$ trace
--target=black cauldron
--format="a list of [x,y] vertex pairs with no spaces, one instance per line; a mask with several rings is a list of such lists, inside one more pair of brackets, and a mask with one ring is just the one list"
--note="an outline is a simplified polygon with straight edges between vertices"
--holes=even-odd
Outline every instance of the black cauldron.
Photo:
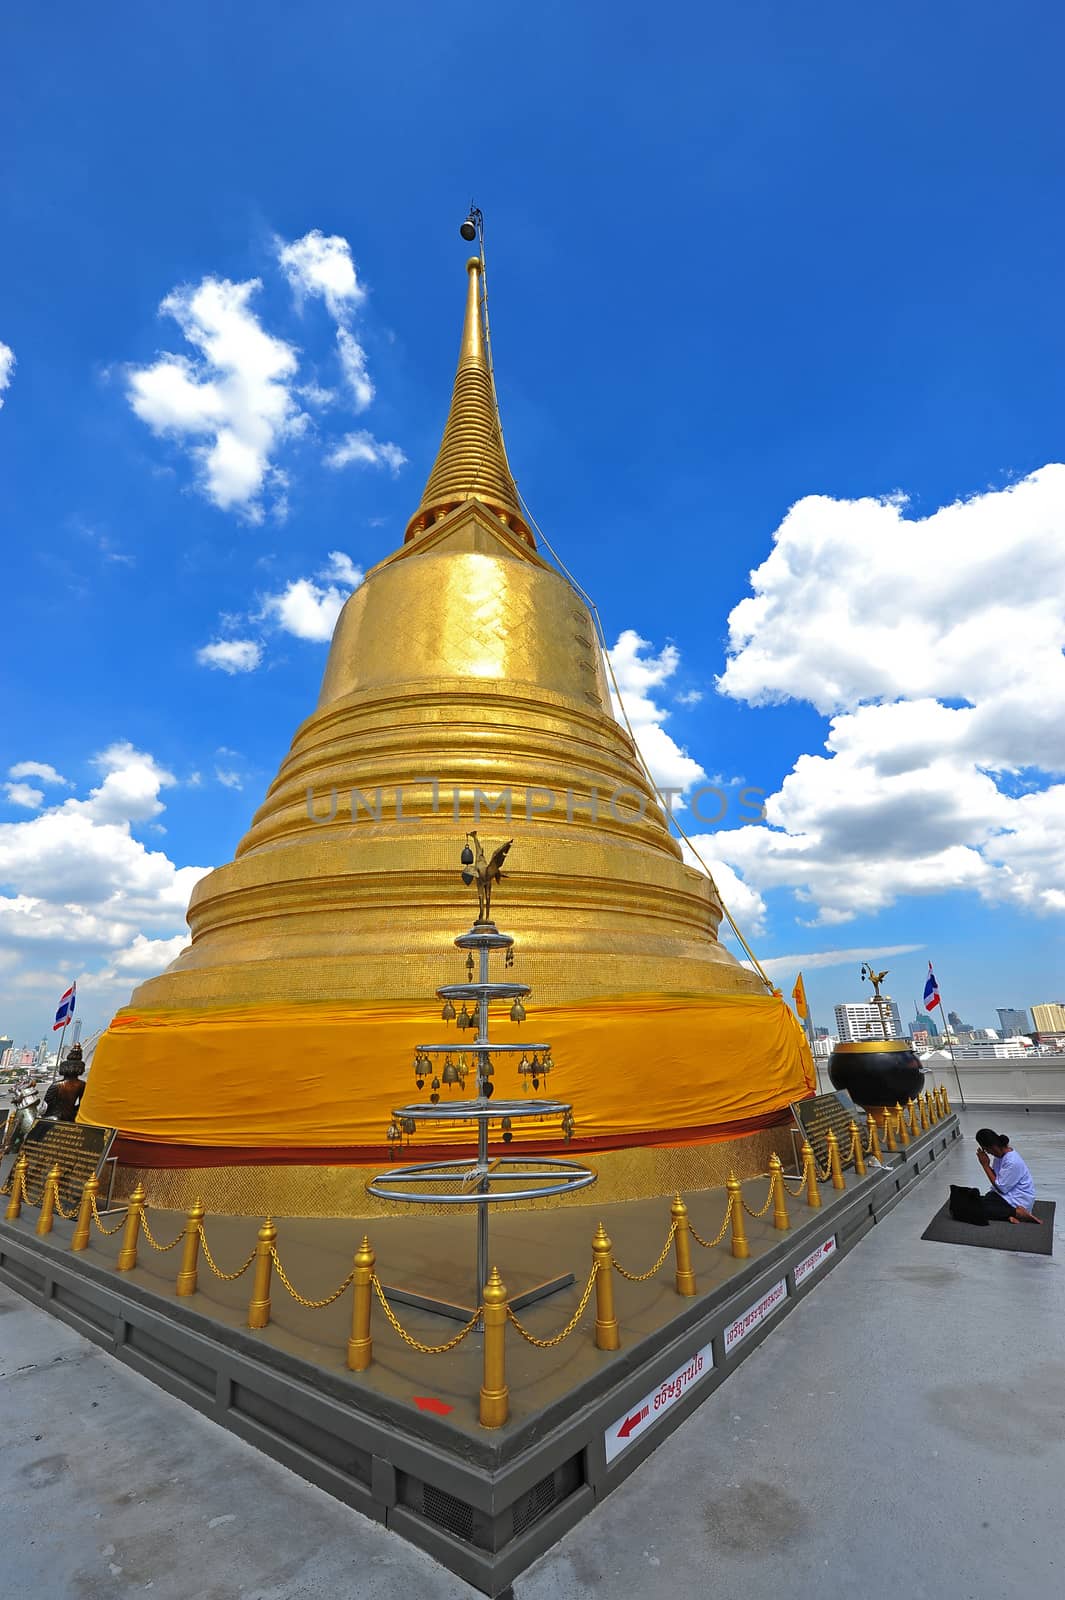
[[854,1101],[864,1109],[905,1104],[920,1094],[924,1084],[924,1075],[919,1058],[908,1041],[890,1040],[838,1043],[829,1060],[828,1073],[834,1088],[846,1091]]

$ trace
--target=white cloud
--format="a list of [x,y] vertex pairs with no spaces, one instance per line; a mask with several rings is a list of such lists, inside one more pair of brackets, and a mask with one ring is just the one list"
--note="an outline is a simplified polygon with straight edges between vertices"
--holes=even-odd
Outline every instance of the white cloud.
[[159,435],[171,437],[186,445],[196,463],[200,490],[221,510],[236,509],[255,522],[263,520],[262,494],[270,477],[273,456],[280,442],[306,426],[290,387],[297,368],[296,352],[290,344],[266,332],[248,303],[262,283],[257,279],[239,283],[207,276],[197,287],[182,286],[162,301],[161,312],[175,319],[198,358],[164,353],[154,364],[129,372],[129,399],[134,412]]
[[115,953],[110,960],[110,969],[115,975],[128,976],[134,979],[147,978],[162,972],[189,944],[188,934],[180,933],[168,939],[150,939],[139,933],[126,948]]
[[215,768],[215,776],[217,781],[225,787],[240,791],[244,788],[242,776],[238,771],[231,769]]
[[313,230],[300,239],[287,244],[279,238],[274,241],[278,260],[300,304],[306,297],[321,297],[336,325],[336,338],[340,369],[352,394],[355,411],[362,411],[371,404],[375,391],[368,370],[365,350],[352,331],[353,315],[366,298],[366,290],[359,281],[348,241],[341,236],[324,236],[320,230]]
[[702,691],[696,689],[692,689],[677,694],[675,698],[678,704],[687,707],[693,707],[698,704],[703,700],[704,696]]
[[852,964],[857,965],[866,961],[874,962],[900,955],[913,953],[924,948],[922,944],[902,944],[876,948],[834,949],[785,955],[760,960],[761,966],[773,977],[795,977],[798,972],[827,967]]
[[4,404],[3,393],[9,386],[16,363],[16,358],[12,349],[0,340],[0,409]]
[[337,344],[341,369],[352,393],[354,401],[354,409],[358,412],[366,409],[373,401],[375,390],[368,372],[366,354],[362,346],[348,329],[341,327],[337,329]]
[[[654,647],[632,629],[625,629],[608,654],[623,705],[644,760],[659,788],[683,793],[707,777],[705,769],[660,726],[670,715],[668,710],[652,698],[649,692],[666,684],[676,671],[681,659],[675,645],[666,644],[657,655],[647,654]],[[615,717],[624,722],[612,685]]]
[[359,282],[349,243],[341,236],[326,236],[316,228],[298,240],[286,243],[279,238],[275,239],[277,256],[290,285],[300,299],[307,296],[321,296],[335,320],[342,321],[365,299],[365,290]]
[[[67,981],[75,969],[88,1006],[99,1006],[102,989],[128,974],[160,970],[186,937],[181,931],[191,889],[208,868],[178,866],[162,852],[149,849],[131,834],[133,825],[149,823],[163,809],[159,794],[175,780],[152,756],[120,740],[94,758],[103,780],[85,799],[72,797],[32,818],[0,825],[0,963],[12,968],[6,984],[10,1009],[35,1014],[58,978]],[[158,962],[153,966],[137,967],[137,953],[158,942]],[[116,996],[106,991],[107,1009]]]
[[355,565],[346,553],[339,551],[330,551],[327,558],[328,566],[319,576],[346,584],[353,589],[363,581],[364,571]]
[[195,658],[200,664],[212,667],[231,675],[254,671],[261,663],[263,651],[262,646],[258,641],[246,639],[217,640],[199,649]]
[[325,458],[325,465],[337,470],[353,463],[388,467],[394,476],[398,474],[401,467],[407,463],[407,458],[401,448],[393,443],[378,441],[366,430],[347,433]]
[[46,784],[70,788],[74,786],[50,764],[32,761],[21,761],[8,768],[8,776],[14,779],[35,778]]
[[285,631],[299,638],[316,641],[328,641],[331,637],[339,614],[349,594],[333,584],[323,587],[306,578],[299,578],[290,582],[282,592],[264,598],[264,614],[274,618]]
[[4,790],[10,803],[32,810],[38,809],[44,799],[44,791],[23,782],[9,782],[4,785]]
[[774,537],[774,551],[751,576],[753,594],[730,615],[730,657],[718,683],[722,692],[754,705],[803,698],[831,717],[823,754],[803,754],[766,806],[766,823],[716,835],[716,849],[758,889],[791,888],[814,923],[837,924],[890,905],[898,896],[969,889],[992,903],[1006,901],[1043,913],[1065,909],[1065,784],[1052,782],[1065,771],[1065,475],[1065,465],[1051,464],[1011,487],[950,505],[923,519],[906,518],[904,502],[809,497],[793,507]]

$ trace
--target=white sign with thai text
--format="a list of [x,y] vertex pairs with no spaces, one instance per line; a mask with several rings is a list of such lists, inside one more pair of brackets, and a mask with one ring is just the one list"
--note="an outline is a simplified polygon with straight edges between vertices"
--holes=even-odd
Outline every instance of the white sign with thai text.
[[775,1284],[752,1306],[724,1330],[724,1347],[727,1355],[745,1337],[770,1315],[787,1296],[787,1281],[783,1279]]
[[648,1395],[628,1408],[625,1414],[604,1431],[606,1458],[608,1464],[639,1437],[697,1381],[714,1367],[712,1346],[708,1344],[696,1352],[685,1365],[667,1378]]
[[820,1246],[813,1252],[797,1264],[794,1270],[794,1280],[797,1287],[806,1277],[820,1269],[825,1263],[836,1251],[836,1238],[833,1234]]

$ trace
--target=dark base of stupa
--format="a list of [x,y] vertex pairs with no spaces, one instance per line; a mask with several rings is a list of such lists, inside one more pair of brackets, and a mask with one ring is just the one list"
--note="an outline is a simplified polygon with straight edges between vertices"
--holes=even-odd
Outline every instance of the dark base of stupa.
[[[36,1210],[0,1225],[0,1280],[70,1325],[125,1363],[310,1481],[419,1546],[486,1594],[497,1595],[603,1498],[699,1405],[917,1180],[928,1174],[961,1131],[952,1114],[860,1180],[848,1173],[846,1190],[823,1189],[820,1210],[791,1200],[791,1231],[774,1232],[770,1217],[747,1224],[752,1257],[735,1261],[725,1244],[714,1252],[695,1251],[694,1267],[703,1290],[690,1299],[674,1295],[667,1262],[658,1279],[619,1307],[623,1349],[597,1351],[586,1324],[553,1362],[515,1337],[507,1342],[512,1417],[502,1429],[485,1430],[477,1423],[478,1348],[470,1338],[453,1357],[429,1358],[392,1345],[364,1374],[348,1373],[338,1361],[308,1359],[308,1348],[273,1324],[260,1335],[241,1326],[239,1310],[216,1306],[210,1317],[195,1308],[205,1297],[177,1300],[151,1272],[120,1276],[93,1251],[71,1254],[65,1223],[46,1237],[35,1236]],[[608,1216],[616,1252],[639,1266],[638,1207],[619,1208],[633,1223],[628,1235]],[[416,1408],[416,1398],[432,1398],[443,1382],[454,1404],[447,1416]],[[693,1217],[713,1196],[689,1195]]]

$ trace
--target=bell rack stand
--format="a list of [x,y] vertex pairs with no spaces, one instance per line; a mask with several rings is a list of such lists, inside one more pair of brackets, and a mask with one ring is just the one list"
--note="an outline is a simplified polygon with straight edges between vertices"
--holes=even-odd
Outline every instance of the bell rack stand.
[[[547,1044],[493,1044],[488,1037],[488,1014],[490,1001],[517,1000],[531,992],[527,985],[489,980],[489,953],[511,949],[515,941],[489,921],[479,921],[454,941],[458,949],[480,954],[478,980],[438,988],[437,996],[446,1001],[476,1002],[476,1038],[466,1047],[476,1059],[477,1098],[449,1103],[418,1103],[392,1109],[396,1124],[477,1123],[477,1156],[418,1164],[380,1173],[367,1186],[368,1192],[379,1198],[406,1203],[477,1207],[477,1253],[474,1304],[463,1305],[421,1295],[393,1286],[382,1286],[388,1298],[466,1322],[481,1303],[489,1271],[488,1246],[489,1207],[494,1204],[534,1199],[574,1192],[595,1182],[597,1173],[579,1163],[553,1158],[514,1155],[488,1158],[489,1126],[495,1121],[552,1117],[568,1118],[573,1108],[565,1102],[543,1099],[494,1101],[492,1055],[549,1051]],[[571,1285],[575,1275],[569,1273],[521,1292],[509,1300],[515,1311]],[[418,1045],[415,1054],[429,1056],[454,1053],[455,1043]]]

